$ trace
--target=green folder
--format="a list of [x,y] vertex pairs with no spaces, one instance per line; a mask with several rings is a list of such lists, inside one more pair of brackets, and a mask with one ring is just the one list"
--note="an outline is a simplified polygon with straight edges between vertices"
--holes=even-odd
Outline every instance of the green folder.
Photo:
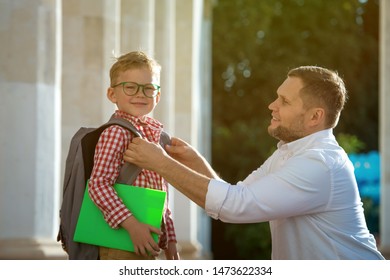
[[[74,235],[74,241],[84,243],[112,248],[129,251],[134,251],[134,246],[127,231],[123,228],[115,229],[111,228],[104,219],[103,214],[90,198],[87,185]],[[140,222],[148,224],[157,228],[161,228],[162,215],[166,196],[166,192],[163,191],[120,184],[115,184],[114,187],[118,195],[126,206]],[[152,232],[152,236],[157,243],[158,235]]]

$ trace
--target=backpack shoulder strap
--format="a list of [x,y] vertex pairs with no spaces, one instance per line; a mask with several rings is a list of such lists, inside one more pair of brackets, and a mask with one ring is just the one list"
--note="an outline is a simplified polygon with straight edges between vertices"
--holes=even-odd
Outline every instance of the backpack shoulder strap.
[[170,145],[171,143],[171,138],[169,134],[167,132],[163,131],[162,132],[160,138],[160,144],[165,150],[165,145]]
[[[136,178],[139,174],[141,172],[142,168],[128,162],[125,162],[121,169],[118,177],[116,182],[129,185],[132,185]],[[113,114],[110,119],[106,125],[112,125],[114,124],[119,125],[129,130],[137,137],[143,138],[142,133],[135,128],[130,122],[125,120],[121,118],[115,118]],[[160,144],[165,150],[165,145],[169,144],[171,143],[171,139],[170,135],[166,132],[162,131],[160,138]]]
[[107,127],[111,125],[115,125],[115,124],[123,127],[127,129],[131,132],[137,137],[139,137],[143,138],[141,132],[136,129],[130,122],[125,120],[126,119],[118,118],[114,117],[114,115],[112,115],[108,122],[103,126]]
[[[132,185],[136,178],[139,174],[141,171],[143,169],[131,163],[127,162],[125,162],[121,169],[118,177],[116,181],[118,183],[126,184],[128,185]],[[139,137],[143,138],[141,132],[136,129],[130,122],[125,120],[121,118],[117,118],[112,115],[110,119],[104,126],[107,127],[111,125],[118,125],[125,128],[134,134],[135,137]]]

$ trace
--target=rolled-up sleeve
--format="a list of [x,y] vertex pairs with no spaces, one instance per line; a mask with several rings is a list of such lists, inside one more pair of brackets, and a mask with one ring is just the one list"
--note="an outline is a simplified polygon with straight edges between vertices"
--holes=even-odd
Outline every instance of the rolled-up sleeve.
[[231,185],[222,180],[218,179],[211,179],[208,186],[208,191],[206,195],[205,209],[207,214],[211,217],[215,219],[218,219],[221,208],[227,196],[230,186]]

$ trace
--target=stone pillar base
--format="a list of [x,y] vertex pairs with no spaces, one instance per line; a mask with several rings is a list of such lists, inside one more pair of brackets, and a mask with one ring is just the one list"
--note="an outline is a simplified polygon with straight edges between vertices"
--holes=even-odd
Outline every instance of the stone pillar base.
[[[201,253],[202,246],[198,243],[194,243],[189,241],[179,241],[177,245],[177,247],[180,257],[180,259],[185,260],[204,260],[211,259],[210,256],[205,256],[201,254]],[[165,255],[163,251],[159,255],[158,259],[163,260],[165,259]]]
[[2,239],[0,242],[0,259],[7,260],[66,260],[68,257],[66,253],[63,250],[60,243],[50,239]]
[[200,259],[201,244],[196,244],[189,241],[185,241],[183,242],[179,242],[178,247],[181,259],[186,260],[191,260]]

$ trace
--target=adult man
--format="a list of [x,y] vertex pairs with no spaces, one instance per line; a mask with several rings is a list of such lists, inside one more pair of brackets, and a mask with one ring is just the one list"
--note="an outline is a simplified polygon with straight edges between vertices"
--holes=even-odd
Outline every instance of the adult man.
[[337,123],[347,97],[344,83],[337,73],[324,68],[312,66],[302,66],[289,71],[287,78],[278,89],[276,100],[269,105],[273,117],[267,131],[270,135],[280,140],[274,154],[244,180],[234,185],[225,182],[220,179],[201,155],[180,139],[174,139],[172,146],[168,147],[169,156],[160,148],[141,139],[137,139],[131,143],[125,154],[125,160],[160,173],[168,182],[200,206],[212,217],[226,222],[239,223],[270,222],[272,242],[272,259],[384,259],[377,249],[375,239],[368,231],[352,165],[343,149],[338,145],[333,134],[333,129]]

